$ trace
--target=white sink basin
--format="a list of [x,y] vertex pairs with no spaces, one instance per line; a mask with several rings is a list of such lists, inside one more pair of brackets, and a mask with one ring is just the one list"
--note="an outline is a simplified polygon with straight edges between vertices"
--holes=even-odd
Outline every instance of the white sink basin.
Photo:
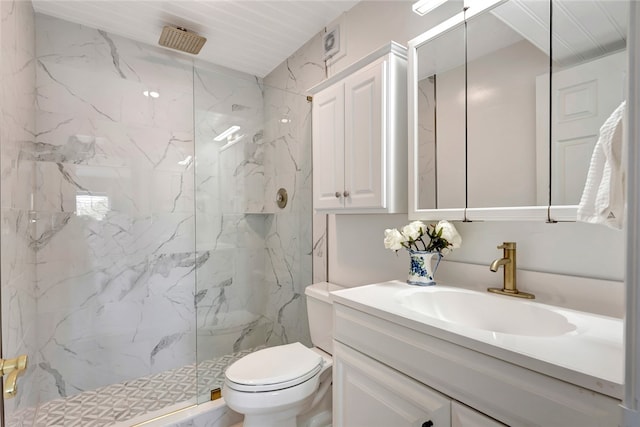
[[438,286],[412,289],[402,291],[397,294],[398,302],[408,309],[439,320],[467,327],[501,333],[528,336],[550,337],[564,335],[576,330],[576,325],[570,323],[564,315],[538,303],[526,301],[515,298],[482,293],[469,290]]

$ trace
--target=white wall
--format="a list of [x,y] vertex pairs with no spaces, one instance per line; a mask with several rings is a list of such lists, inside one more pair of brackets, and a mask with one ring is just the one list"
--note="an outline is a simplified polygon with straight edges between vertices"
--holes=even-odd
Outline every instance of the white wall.
[[335,22],[342,22],[341,34],[346,36],[346,56],[341,57],[342,52],[336,56],[341,59],[329,64],[328,71],[332,75],[359,59],[392,40],[407,46],[408,41],[432,27],[461,11],[463,4],[463,0],[450,0],[430,14],[421,17],[411,11],[412,1],[399,0],[395,1],[364,1],[360,2]]
[[[467,113],[467,154],[468,158],[467,177],[468,207],[523,206],[536,206],[537,185],[548,186],[547,176],[543,175],[539,185],[536,174],[536,77],[548,71],[549,58],[529,42],[524,40],[469,62],[467,69],[468,80]],[[547,200],[542,200],[544,206]]]
[[[505,240],[516,241],[518,245],[518,267],[525,269],[616,280],[622,280],[624,273],[624,233],[593,225],[573,223],[546,224],[541,222],[499,222],[489,223],[476,222],[456,224],[463,237],[463,247],[447,258],[453,260],[487,265],[501,253],[494,247]],[[346,286],[385,280],[391,277],[404,278],[408,266],[407,255],[399,252],[397,256],[383,248],[383,229],[403,225],[408,220],[402,215],[337,215],[329,220],[328,245],[329,279]],[[390,40],[406,45],[409,40],[459,10],[459,4],[448,4],[436,14],[422,17],[413,14],[410,1],[362,1],[340,18],[344,28],[340,29],[346,36],[346,55],[329,66],[329,75],[333,74]]]

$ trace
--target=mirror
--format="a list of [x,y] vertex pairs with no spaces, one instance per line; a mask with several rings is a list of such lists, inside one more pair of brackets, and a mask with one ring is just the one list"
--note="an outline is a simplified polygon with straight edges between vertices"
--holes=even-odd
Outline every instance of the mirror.
[[[577,205],[581,199],[593,151],[599,136],[599,129],[626,97],[626,75],[627,63],[626,40],[629,11],[629,1],[611,0],[553,0],[553,36],[552,43],[553,61],[551,102],[551,204],[555,206]],[[541,85],[539,98],[542,103],[549,103],[548,86]]]
[[[538,174],[539,160],[544,162],[543,168],[547,169],[548,162],[544,152],[536,154],[536,114],[548,115],[548,110],[541,106],[536,112],[536,79],[540,76],[548,73],[550,64],[549,47],[550,8],[548,2],[534,0],[530,1],[508,1],[467,20],[467,106],[468,208],[548,206],[548,174]],[[529,27],[546,28],[547,32],[530,34]]]
[[513,219],[576,220],[577,206],[581,197],[600,127],[625,98],[627,58],[626,41],[629,0],[489,0],[481,3],[471,2],[468,9],[409,42],[410,138],[412,145],[409,174],[410,216],[417,219],[465,219],[472,220]]
[[463,209],[465,205],[465,122],[465,44],[464,25],[459,25],[424,43],[416,49],[418,75],[416,80],[417,124],[416,202],[419,209]]
[[[538,145],[538,136],[549,138],[548,109],[537,103],[536,81],[545,77],[549,81],[550,2],[536,0],[492,0],[482,3],[471,3],[467,10],[409,42],[410,101],[414,107],[410,119],[410,135],[414,144],[413,157],[410,162],[410,192],[413,184],[413,203],[408,207],[413,217],[425,219],[439,218],[456,219],[546,219],[549,200],[549,144]],[[532,34],[526,27],[533,27],[536,31]]]

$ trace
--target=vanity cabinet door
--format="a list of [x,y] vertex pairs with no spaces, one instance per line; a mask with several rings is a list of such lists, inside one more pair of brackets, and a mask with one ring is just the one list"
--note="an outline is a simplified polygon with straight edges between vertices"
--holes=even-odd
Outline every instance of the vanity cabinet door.
[[334,402],[333,426],[338,427],[352,427],[356,426],[379,427],[451,427],[451,400],[430,388],[334,340],[333,396]]
[[453,400],[451,407],[451,427],[504,427],[505,425],[493,419],[488,417],[483,414]]

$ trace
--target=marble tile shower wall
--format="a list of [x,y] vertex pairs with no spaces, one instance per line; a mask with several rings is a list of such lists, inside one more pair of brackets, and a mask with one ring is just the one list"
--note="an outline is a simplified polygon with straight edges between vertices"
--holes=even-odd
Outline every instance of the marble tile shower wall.
[[[35,96],[35,38],[33,12],[30,2],[14,1],[0,1],[0,50],[2,57],[0,64],[0,153],[1,198],[0,205],[1,248],[0,283],[2,289],[2,332],[3,356],[14,357],[24,353],[32,356],[37,354],[36,311],[36,276],[35,249],[31,244],[35,228],[30,218],[31,202],[30,196],[33,185],[34,168],[32,162],[20,154],[25,147],[32,145],[36,133],[33,107]],[[38,393],[32,368],[21,379],[19,395],[14,399],[5,401],[6,415],[8,419],[20,409],[31,407],[37,403]],[[33,412],[25,411],[25,424],[31,423]]]
[[[195,251],[193,148],[192,69],[190,61],[177,59],[153,47],[146,46],[99,31],[46,16],[36,14],[37,78],[36,141],[27,153],[35,163],[35,202],[38,218],[33,246],[38,260],[37,277],[40,400],[45,401],[193,363],[195,358],[194,270],[206,261],[208,253]],[[159,92],[159,98],[143,95],[144,90]]]
[[[265,86],[264,96],[265,102],[265,202],[267,209],[275,209],[276,214],[269,218],[266,224],[266,251],[265,284],[268,290],[268,305],[265,314],[273,326],[268,336],[268,345],[274,345],[297,341],[310,345],[310,341],[306,311],[305,287],[312,283],[312,223],[311,188],[311,106],[301,94]],[[283,209],[278,208],[275,201],[277,192],[281,188],[287,189],[288,203]]]
[[[312,211],[312,192],[307,190],[311,188],[311,104],[304,106],[302,99],[294,104],[280,103],[274,104],[275,111],[280,108],[279,114],[293,114],[296,120],[289,122],[296,126],[297,138],[279,142],[300,141],[296,155],[303,155],[308,168],[304,162],[300,163],[299,172],[294,175],[298,186],[299,201],[304,213],[300,218],[312,217],[312,233],[303,232],[302,236],[311,236],[311,251],[307,252],[303,248],[304,256],[312,258],[312,282],[327,281],[327,265],[326,214],[317,214]],[[278,88],[290,93],[306,94],[308,89],[323,80],[327,77],[323,56],[321,32],[308,41],[285,61],[273,70],[264,80],[265,85]],[[273,198],[274,191],[279,183],[274,181],[269,189],[266,199]],[[287,126],[280,129],[285,137],[289,136]],[[289,158],[286,154],[280,158],[282,162],[287,162]],[[278,147],[287,147],[284,143]],[[307,230],[307,226],[303,226],[302,230]]]

